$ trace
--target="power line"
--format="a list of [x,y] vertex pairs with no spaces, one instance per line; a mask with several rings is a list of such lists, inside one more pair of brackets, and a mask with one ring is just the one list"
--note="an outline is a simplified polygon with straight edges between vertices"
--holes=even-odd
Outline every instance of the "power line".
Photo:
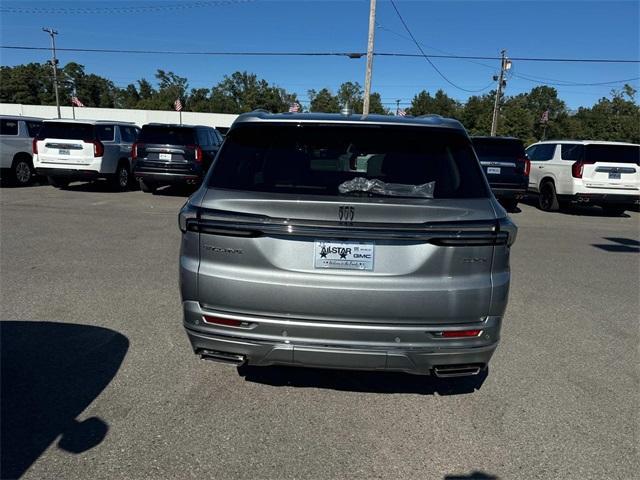
[[67,15],[92,14],[142,13],[183,10],[197,8],[228,5],[235,4],[252,2],[256,0],[202,0],[196,1],[177,3],[162,5],[143,5],[119,7],[74,7],[70,8],[66,7],[4,7],[0,8],[0,13],[13,14],[63,14]]
[[401,14],[395,4],[394,0],[389,0],[392,6],[403,25],[405,29],[418,49],[422,54],[425,59],[431,66],[447,83],[456,88],[463,91],[471,93],[475,93],[480,92],[485,90],[491,86],[491,84],[484,88],[479,90],[474,90],[468,89],[461,87],[454,83],[445,76],[436,66],[425,53],[419,43],[415,38]]
[[[584,83],[572,82],[561,80],[551,81],[543,81],[527,75],[515,73],[512,73],[512,75],[517,78],[534,83],[543,85],[571,87],[576,86],[598,86],[613,85],[636,81],[640,79],[640,77],[635,77],[624,79],[602,82]],[[543,77],[537,77],[541,79]],[[547,79],[550,80],[555,80],[553,79]]]
[[[142,50],[120,49],[88,48],[58,48],[58,51],[93,53],[143,54],[162,55],[191,55],[214,56],[301,56],[320,57],[337,56],[357,59],[366,56],[366,52],[282,52],[273,51],[269,52],[259,51],[252,52],[242,51],[187,51],[165,50]],[[500,57],[492,56],[437,55],[417,54],[394,52],[374,52],[373,56],[388,57],[431,58],[463,60],[500,60]],[[555,62],[611,63],[640,63],[640,60],[617,59],[551,58],[509,57],[514,61]],[[13,45],[0,45],[0,49],[43,51],[50,50],[44,47]]]

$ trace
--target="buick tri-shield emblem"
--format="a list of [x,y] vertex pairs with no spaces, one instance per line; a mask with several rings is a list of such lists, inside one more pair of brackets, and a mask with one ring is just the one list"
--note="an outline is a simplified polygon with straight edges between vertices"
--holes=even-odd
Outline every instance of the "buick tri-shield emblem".
[[348,206],[340,206],[339,209],[338,213],[338,217],[340,222],[353,222],[355,215],[355,211],[354,207]]

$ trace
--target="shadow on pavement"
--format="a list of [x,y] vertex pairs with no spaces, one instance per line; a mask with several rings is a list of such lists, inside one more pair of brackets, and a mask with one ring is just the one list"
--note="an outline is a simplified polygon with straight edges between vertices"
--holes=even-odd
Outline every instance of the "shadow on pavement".
[[130,344],[125,336],[112,330],[93,326],[48,322],[24,321],[1,321],[0,325],[1,379],[0,474],[1,478],[18,478],[30,467],[58,436],[62,435],[58,443],[59,448],[72,453],[79,453],[89,450],[102,442],[108,431],[108,424],[100,418],[92,417],[82,421],[75,420],[92,402],[112,380],[121,365]]
[[444,480],[499,480],[499,477],[479,471],[475,471],[467,475],[459,475],[455,474],[451,475],[445,475]]
[[[630,218],[630,215],[626,213],[619,215],[613,215],[606,212],[600,207],[595,205],[587,205],[569,204],[565,206],[561,206],[560,210],[556,212],[545,212],[551,214],[556,214],[577,216],[594,217],[628,218]],[[521,200],[521,202],[537,209],[539,209],[537,198],[533,197],[528,197],[525,199]],[[630,206],[627,210],[634,210],[634,208]]]
[[285,386],[308,388],[319,388],[355,392],[396,394],[447,395],[455,395],[472,393],[476,390],[480,389],[488,375],[488,368],[477,376],[442,379],[436,377],[392,372],[377,372],[321,369],[297,367],[274,366],[268,367],[258,367],[246,365],[237,368],[238,373],[246,381],[280,387]]
[[613,243],[607,244],[592,244],[592,246],[605,251],[613,253],[640,253],[640,242],[634,239],[623,238],[617,237],[603,237],[603,239]]

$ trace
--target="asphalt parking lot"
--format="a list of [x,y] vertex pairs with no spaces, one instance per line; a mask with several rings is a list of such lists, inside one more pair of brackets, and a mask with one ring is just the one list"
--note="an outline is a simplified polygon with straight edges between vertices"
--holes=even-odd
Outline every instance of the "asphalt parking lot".
[[604,217],[597,208],[546,214],[527,204],[511,216],[521,229],[512,253],[513,281],[501,343],[480,390],[472,391],[420,376],[278,368],[242,369],[199,360],[191,350],[182,328],[177,273],[179,238],[176,215],[186,196],[172,189],[153,196],[139,192],[113,193],[98,185],[76,185],[66,192],[47,186],[0,189],[2,362],[2,471],[4,477],[45,478],[321,478],[518,479],[522,478],[631,479],[640,469],[637,449],[639,422],[638,344],[640,213],[628,212],[623,218]]

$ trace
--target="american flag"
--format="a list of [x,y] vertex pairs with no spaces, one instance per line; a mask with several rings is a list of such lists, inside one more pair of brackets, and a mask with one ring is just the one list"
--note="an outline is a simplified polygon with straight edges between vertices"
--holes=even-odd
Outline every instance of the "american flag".
[[290,104],[289,111],[291,113],[298,113],[300,110],[300,105],[296,102]]
[[403,109],[399,109],[397,112],[397,116],[401,116],[402,117],[406,116],[406,111]]
[[175,100],[174,105],[175,111],[176,111],[180,112],[182,109],[183,108],[181,100],[179,98]]
[[540,120],[541,123],[548,123],[549,119],[549,110],[547,110],[543,112]]
[[85,107],[85,105],[80,101],[78,97],[74,96],[71,97],[71,102],[73,106],[78,107]]

